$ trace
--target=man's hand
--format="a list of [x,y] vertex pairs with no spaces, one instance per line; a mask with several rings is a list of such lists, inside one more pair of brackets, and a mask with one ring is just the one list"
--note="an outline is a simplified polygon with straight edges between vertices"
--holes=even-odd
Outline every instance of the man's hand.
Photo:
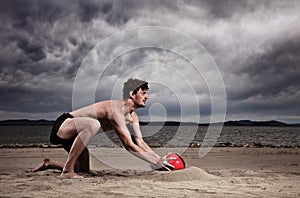
[[160,158],[160,159],[157,164],[161,168],[164,170],[171,171],[170,167],[171,168],[176,168],[167,161],[171,161],[177,159],[173,157],[166,157],[171,153],[168,153],[168,154]]

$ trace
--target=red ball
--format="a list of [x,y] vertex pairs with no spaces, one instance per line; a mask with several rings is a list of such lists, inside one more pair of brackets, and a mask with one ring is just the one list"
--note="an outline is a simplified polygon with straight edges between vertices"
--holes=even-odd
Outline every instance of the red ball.
[[167,162],[175,167],[171,169],[174,170],[180,170],[185,168],[185,162],[183,158],[183,157],[176,153],[169,153],[171,154],[167,155],[167,158],[175,158],[174,160],[170,160]]

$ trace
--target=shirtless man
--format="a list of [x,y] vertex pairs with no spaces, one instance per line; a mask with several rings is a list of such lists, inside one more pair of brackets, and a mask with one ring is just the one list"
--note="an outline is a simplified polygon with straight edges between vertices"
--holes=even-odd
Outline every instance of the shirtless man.
[[[53,127],[50,138],[50,142],[54,144],[62,144],[64,149],[69,153],[65,163],[56,161],[46,158],[44,160],[33,172],[49,169],[58,169],[62,170],[61,176],[64,176],[72,178],[78,178],[77,172],[89,172],[89,153],[86,147],[99,130],[101,128],[105,131],[114,129],[120,138],[126,150],[138,157],[162,169],[170,170],[169,167],[174,167],[167,161],[173,159],[170,159],[165,156],[161,157],[153,151],[143,139],[140,129],[138,115],[134,112],[138,108],[145,107],[148,97],[147,93],[148,89],[148,82],[137,79],[128,79],[128,81],[124,83],[123,94],[123,100],[111,100],[99,102],[77,110],[61,115],[56,121]],[[125,124],[129,123],[133,129],[134,133],[132,137],[126,125]]]

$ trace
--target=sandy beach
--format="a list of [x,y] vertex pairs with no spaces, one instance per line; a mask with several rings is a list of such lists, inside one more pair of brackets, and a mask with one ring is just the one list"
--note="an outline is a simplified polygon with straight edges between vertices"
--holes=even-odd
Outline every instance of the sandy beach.
[[[64,161],[67,155],[62,148],[20,148],[22,149],[4,148],[0,149],[0,191],[1,197],[300,197],[300,148],[244,148],[224,147],[212,149],[203,159],[198,157],[199,148],[190,148],[182,154],[188,164],[185,170],[168,172],[162,171],[144,171],[131,169],[125,170],[112,168],[102,163],[99,158],[91,154],[91,173],[82,175],[86,178],[80,179],[68,179],[59,177],[60,171],[54,170],[50,170],[34,173],[30,171],[46,157]],[[107,149],[103,148],[96,148],[98,153],[107,153]]]

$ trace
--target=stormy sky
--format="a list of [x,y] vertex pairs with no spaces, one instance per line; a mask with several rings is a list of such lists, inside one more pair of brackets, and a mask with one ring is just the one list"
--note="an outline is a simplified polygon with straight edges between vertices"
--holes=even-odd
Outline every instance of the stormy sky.
[[[207,0],[195,1],[187,0],[183,1],[167,0],[161,1],[119,0],[113,1],[107,0],[65,0],[1,0],[0,5],[0,46],[0,120],[25,118],[32,119],[54,119],[60,114],[96,101],[121,97],[122,83],[129,77],[137,77],[149,80],[149,99],[147,108],[138,111],[142,119],[161,120],[159,119],[178,120],[184,116],[184,121],[192,120],[196,117],[195,104],[200,110],[200,122],[209,122],[213,113],[221,113],[212,109],[211,94],[214,89],[224,83],[226,97],[218,92],[214,93],[215,100],[226,100],[226,120],[239,120],[243,119],[260,120],[276,120],[292,123],[300,123],[300,13],[300,2],[296,0],[276,1],[257,0],[245,1]],[[96,48],[105,40],[120,32],[145,26],[154,26],[170,28],[198,41],[203,47],[201,53],[193,48],[185,46],[185,42],[175,37],[166,38],[164,34],[139,36],[167,45],[172,38],[172,49],[152,48],[144,48],[128,51],[110,60],[110,48],[119,49],[116,42],[102,50]],[[210,65],[205,61],[208,53],[222,78],[222,82],[218,80],[216,71],[205,67],[198,73],[193,70],[192,62],[200,62],[204,65]],[[85,64],[89,66],[89,57],[97,68],[88,68],[91,74],[78,78],[79,72]],[[171,50],[181,50],[187,54],[199,55],[191,61],[185,58]],[[94,60],[91,51],[96,49],[103,55]],[[89,98],[89,90],[95,87],[94,98]],[[123,41],[136,40],[135,35],[127,37]],[[103,65],[106,60],[110,65]]]

